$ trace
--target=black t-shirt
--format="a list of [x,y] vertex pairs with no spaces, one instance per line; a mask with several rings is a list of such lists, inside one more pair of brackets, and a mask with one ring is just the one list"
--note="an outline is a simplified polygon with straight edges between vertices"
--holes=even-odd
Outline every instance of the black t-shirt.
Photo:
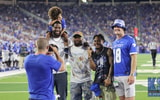
[[110,64],[109,63],[109,59],[107,55],[107,50],[109,49],[105,47],[104,46],[102,50],[98,55],[95,51],[92,55],[92,57],[96,65],[96,69],[94,83],[98,83],[103,84],[104,79],[106,79],[109,72]]

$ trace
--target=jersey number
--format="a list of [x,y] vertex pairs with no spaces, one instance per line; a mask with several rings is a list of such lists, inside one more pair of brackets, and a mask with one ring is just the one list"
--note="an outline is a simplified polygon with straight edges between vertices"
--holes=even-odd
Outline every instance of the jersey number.
[[114,54],[115,59],[114,57],[114,63],[120,63],[121,61],[121,52],[120,48],[116,49],[114,51],[115,56]]

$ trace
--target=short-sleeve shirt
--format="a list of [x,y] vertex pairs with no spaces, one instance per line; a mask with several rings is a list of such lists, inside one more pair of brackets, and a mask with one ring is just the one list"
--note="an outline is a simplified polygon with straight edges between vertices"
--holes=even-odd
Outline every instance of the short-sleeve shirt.
[[54,85],[52,72],[53,68],[55,71],[58,71],[61,65],[61,63],[53,58],[52,56],[45,55],[41,54],[37,55],[32,54],[27,56],[24,62],[24,66],[27,74],[28,82],[28,86],[29,90],[30,98],[34,99],[49,100],[55,100],[54,94],[53,91],[53,87]]
[[71,56],[69,57],[68,61],[70,62],[71,68],[71,82],[80,83],[86,82],[91,80],[91,70],[89,65],[88,56],[87,50],[83,48],[83,46],[78,47],[74,46],[73,45],[70,49]]
[[112,50],[113,48],[114,58],[114,76],[128,76],[130,74],[131,66],[131,54],[137,54],[137,52],[136,43],[134,38],[128,35],[123,36],[121,39],[114,40],[116,41],[113,42],[113,46]]

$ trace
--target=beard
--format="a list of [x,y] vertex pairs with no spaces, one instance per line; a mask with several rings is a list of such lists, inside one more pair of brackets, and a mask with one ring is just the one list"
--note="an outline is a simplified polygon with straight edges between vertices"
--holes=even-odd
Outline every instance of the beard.
[[61,36],[61,32],[58,33],[58,34],[54,31],[52,31],[50,36],[52,37],[50,38],[57,38]]
[[80,42],[78,43],[74,43],[74,45],[78,47],[78,46],[82,46],[82,43]]

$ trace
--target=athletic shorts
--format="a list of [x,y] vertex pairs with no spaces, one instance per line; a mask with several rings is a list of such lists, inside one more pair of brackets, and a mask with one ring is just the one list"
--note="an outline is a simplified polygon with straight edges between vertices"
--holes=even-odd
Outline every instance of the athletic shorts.
[[[116,90],[116,92],[118,96],[133,97],[135,96],[135,81],[134,83],[130,85],[127,83],[128,77],[129,76],[121,76],[117,77],[114,77],[114,86]],[[135,79],[136,81],[136,78]]]

